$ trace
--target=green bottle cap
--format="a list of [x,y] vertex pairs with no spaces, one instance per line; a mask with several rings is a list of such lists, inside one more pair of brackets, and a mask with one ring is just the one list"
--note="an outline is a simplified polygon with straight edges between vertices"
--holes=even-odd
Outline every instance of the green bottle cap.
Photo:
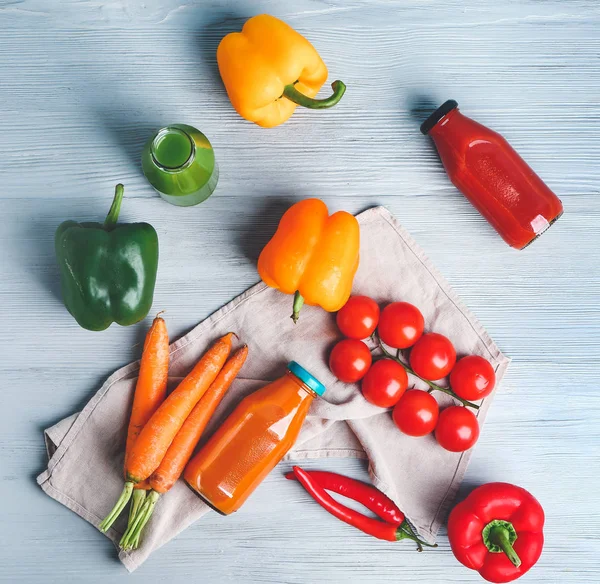
[[313,376],[305,369],[296,362],[294,360],[288,364],[288,370],[299,379],[307,386],[318,395],[321,396],[325,393],[326,389],[324,385]]

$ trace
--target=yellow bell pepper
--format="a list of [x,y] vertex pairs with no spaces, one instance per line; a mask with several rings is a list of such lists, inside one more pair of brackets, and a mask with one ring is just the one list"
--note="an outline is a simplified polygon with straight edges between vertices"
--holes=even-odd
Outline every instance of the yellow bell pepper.
[[338,103],[347,87],[339,80],[332,83],[333,94],[327,99],[314,99],[329,75],[327,68],[317,52],[310,42],[284,22],[272,16],[263,14],[251,18],[245,23],[241,32],[230,33],[223,38],[217,50],[217,60],[220,73],[232,105],[242,117],[263,127],[274,127],[289,119],[298,105],[313,109],[328,108]]
[[359,261],[360,235],[358,222],[354,216],[342,210],[330,215],[324,202],[318,199],[306,199],[295,204],[285,212],[275,234],[260,254],[258,261],[258,271],[261,278],[267,285],[287,294],[294,294],[292,319],[296,322],[303,304],[319,306],[329,312],[338,311],[348,300]]

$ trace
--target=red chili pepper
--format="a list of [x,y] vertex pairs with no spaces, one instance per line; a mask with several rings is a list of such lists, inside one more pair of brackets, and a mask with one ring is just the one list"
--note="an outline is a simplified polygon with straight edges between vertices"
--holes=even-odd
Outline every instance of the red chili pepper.
[[453,553],[460,562],[471,569],[477,570],[484,579],[494,583],[504,583],[517,579],[529,570],[538,560],[542,551],[544,539],[543,535],[544,513],[538,501],[525,489],[506,483],[490,483],[477,488],[463,501],[453,508],[448,521],[448,535]]
[[[396,541],[404,539],[411,539],[417,543],[419,551],[422,551],[422,546],[437,547],[437,544],[429,544],[419,539],[412,531],[405,520],[400,526],[368,517],[354,510],[347,507],[333,499],[317,481],[310,474],[299,467],[294,465],[293,471],[297,479],[307,491],[324,509],[337,518],[374,537],[388,541]],[[405,530],[410,528],[411,532]]]
[[[386,522],[397,526],[401,525],[405,519],[405,515],[389,497],[373,486],[358,480],[335,473],[324,471],[305,471],[323,488],[359,502]],[[289,472],[284,476],[290,480],[296,480],[295,472]]]

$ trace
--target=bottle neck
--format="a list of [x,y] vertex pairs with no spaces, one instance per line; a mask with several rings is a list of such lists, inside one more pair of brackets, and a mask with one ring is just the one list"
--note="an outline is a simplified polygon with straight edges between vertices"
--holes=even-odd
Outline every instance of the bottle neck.
[[150,150],[153,162],[157,167],[164,171],[175,173],[188,168],[194,160],[196,153],[195,143],[190,135],[182,129],[174,127],[164,127],[156,135],[151,144]]
[[429,135],[434,139],[445,134],[449,131],[453,131],[456,126],[460,124],[461,121],[466,119],[456,107],[448,113],[440,120],[435,125],[429,132]]
[[314,391],[307,385],[301,381],[298,377],[288,370],[285,375],[294,382],[298,387],[306,392],[311,399],[319,396],[315,391]]

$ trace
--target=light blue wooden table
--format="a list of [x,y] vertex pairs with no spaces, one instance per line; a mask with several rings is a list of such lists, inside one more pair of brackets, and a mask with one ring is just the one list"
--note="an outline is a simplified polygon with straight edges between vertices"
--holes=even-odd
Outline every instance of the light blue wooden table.
[[[161,237],[161,264],[154,306],[167,307],[172,334],[181,334],[257,280],[255,260],[288,201],[307,196],[322,196],[330,206],[355,212],[384,203],[412,233],[513,362],[493,406],[465,480],[465,489],[486,481],[507,480],[528,487],[544,505],[548,516],[546,550],[538,566],[522,582],[545,583],[600,582],[600,462],[599,224],[600,218],[600,9],[597,1],[510,1],[459,0],[239,2],[88,0],[0,0],[0,213],[2,334],[0,432],[0,581],[10,583],[202,582],[207,583],[479,582],[479,578],[454,561],[443,531],[437,551],[416,555],[411,545],[378,543],[331,519],[301,492],[277,476],[271,476],[239,514],[226,520],[213,515],[185,532],[130,577],[116,560],[114,547],[91,526],[43,494],[33,479],[46,464],[41,430],[81,407],[110,372],[137,357],[144,326],[90,333],[79,328],[59,302],[53,247],[53,231],[64,218],[97,219],[105,214],[116,181],[127,185],[122,220],[153,222]],[[542,239],[522,253],[509,249],[450,184],[411,110],[424,98],[438,102],[455,97],[465,113],[503,133],[565,202],[565,215]],[[218,79],[214,52],[221,37],[261,11],[280,16],[309,37],[327,61],[331,77],[345,80],[349,90],[340,105],[328,113],[299,112],[285,125],[269,132],[242,121],[232,109]],[[153,129],[174,121],[200,126],[213,142],[220,163],[221,181],[215,196],[198,208],[176,209],[157,198],[140,173],[139,151]],[[363,463],[331,460],[330,468],[366,478]]]

